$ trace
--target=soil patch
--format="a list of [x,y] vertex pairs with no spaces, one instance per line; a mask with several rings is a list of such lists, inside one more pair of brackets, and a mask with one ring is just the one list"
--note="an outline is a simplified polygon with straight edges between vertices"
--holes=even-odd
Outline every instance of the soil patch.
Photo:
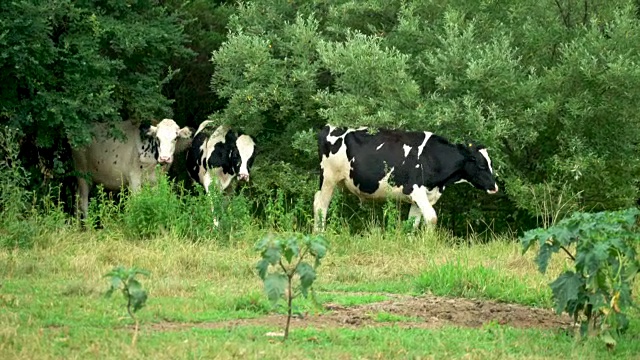
[[[373,303],[346,307],[338,304],[324,303],[327,312],[315,315],[310,314],[303,317],[294,317],[291,321],[291,328],[335,328],[344,327],[351,328],[395,325],[404,328],[437,328],[446,325],[468,327],[480,327],[487,323],[493,322],[518,328],[543,328],[550,329],[567,328],[572,326],[572,321],[566,314],[556,315],[552,310],[484,300],[439,297],[430,295],[414,296],[391,295],[392,299]],[[286,321],[286,316],[278,314],[249,319],[238,319],[225,321],[193,323],[164,322],[144,325],[149,330],[169,331],[190,328],[233,328],[239,326],[262,326],[282,329]]]

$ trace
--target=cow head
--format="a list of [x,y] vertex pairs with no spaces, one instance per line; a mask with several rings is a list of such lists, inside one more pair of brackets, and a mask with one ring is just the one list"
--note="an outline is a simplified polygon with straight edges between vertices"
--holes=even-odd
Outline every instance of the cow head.
[[255,156],[255,143],[251,137],[245,134],[238,136],[230,156],[234,172],[238,175],[238,179],[244,181],[249,181],[250,170],[252,166]]
[[464,162],[462,179],[468,181],[475,187],[481,190],[485,190],[490,194],[494,194],[498,192],[498,186],[495,180],[490,158],[487,149],[482,145],[476,145],[469,143],[466,146],[460,143],[459,147],[465,158]]
[[155,126],[151,126],[147,129],[146,134],[147,136],[154,137],[157,143],[158,153],[158,157],[157,159],[160,164],[171,164],[173,161],[173,156],[176,149],[176,143],[179,138],[188,139],[194,134],[189,127],[180,128],[174,120],[168,119],[164,119]]

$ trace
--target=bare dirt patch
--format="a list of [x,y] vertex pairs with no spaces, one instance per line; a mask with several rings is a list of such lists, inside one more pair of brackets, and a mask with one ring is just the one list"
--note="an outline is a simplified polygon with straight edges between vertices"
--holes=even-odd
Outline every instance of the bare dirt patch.
[[[406,328],[436,328],[447,325],[469,327],[480,327],[487,323],[493,322],[518,328],[543,328],[550,329],[569,328],[573,323],[567,315],[557,315],[550,309],[535,308],[514,304],[501,303],[493,301],[439,297],[430,295],[414,296],[386,295],[393,299],[363,305],[345,306],[329,303],[323,304],[327,312],[315,315],[310,314],[302,318],[297,317],[292,319],[291,328],[303,328],[307,327],[320,328],[351,328],[395,325]],[[214,322],[188,323],[165,322],[146,325],[149,330],[182,330],[188,328],[207,328],[211,329],[232,328],[239,326],[263,326],[281,329],[286,321],[286,316],[277,314],[250,319],[240,319]],[[400,321],[383,321],[390,318]],[[386,316],[377,316],[382,313]]]

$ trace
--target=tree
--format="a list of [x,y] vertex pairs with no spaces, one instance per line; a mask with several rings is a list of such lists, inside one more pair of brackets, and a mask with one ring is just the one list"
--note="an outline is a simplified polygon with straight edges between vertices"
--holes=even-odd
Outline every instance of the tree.
[[[499,201],[510,213],[522,209],[528,216],[548,218],[551,213],[562,215],[576,208],[603,210],[627,206],[637,199],[637,183],[640,167],[636,147],[640,140],[638,103],[631,100],[640,84],[638,38],[629,35],[638,31],[635,3],[628,1],[625,7],[594,0],[586,2],[587,10],[570,0],[548,4],[530,0],[521,0],[508,7],[482,3],[421,1],[385,2],[374,0],[362,2],[306,2],[291,4],[256,1],[240,6],[229,22],[230,38],[212,55],[216,69],[211,86],[230,103],[212,117],[221,123],[232,123],[257,136],[269,154],[261,161],[280,164],[277,171],[295,169],[285,177],[305,186],[296,190],[285,183],[271,184],[310,199],[314,178],[296,169],[317,169],[314,134],[326,121],[338,125],[382,127],[435,131],[455,141],[473,139],[488,145],[506,197]],[[443,197],[443,206],[453,209],[467,209],[466,218],[481,208],[468,206],[470,196],[482,201],[484,194],[460,189],[453,198]],[[618,139],[613,152],[611,139]]]
[[146,121],[171,116],[171,101],[161,94],[161,87],[174,75],[168,64],[171,59],[188,57],[193,54],[185,46],[183,27],[176,16],[155,0],[77,1],[63,0],[59,1],[20,0],[0,3],[0,47],[4,50],[0,59],[0,121],[18,130],[24,135],[23,156],[26,166],[32,168],[42,161],[47,169],[54,169],[58,180],[71,171],[67,162],[69,146],[78,146],[87,143],[91,136],[88,125],[93,122],[115,122],[127,119]]

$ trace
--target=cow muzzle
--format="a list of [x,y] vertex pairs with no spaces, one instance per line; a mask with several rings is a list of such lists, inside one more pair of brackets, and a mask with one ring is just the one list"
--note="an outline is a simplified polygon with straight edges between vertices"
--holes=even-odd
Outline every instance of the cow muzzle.
[[173,159],[171,158],[173,157],[159,157],[158,160],[159,163],[162,164],[171,164]]
[[487,190],[487,193],[492,194],[496,194],[499,190],[499,188],[497,184],[495,185],[495,189],[491,190]]
[[239,180],[243,181],[247,181],[248,183],[249,179],[249,174],[246,174],[242,173],[244,174],[239,174],[238,176]]

